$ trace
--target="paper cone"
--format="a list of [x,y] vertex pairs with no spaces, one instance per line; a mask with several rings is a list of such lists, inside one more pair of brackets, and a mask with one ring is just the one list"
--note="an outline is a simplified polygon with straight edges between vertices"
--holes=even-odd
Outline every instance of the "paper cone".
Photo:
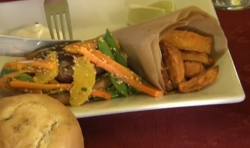
[[201,34],[211,36],[213,39],[212,51],[211,56],[216,59],[220,58],[223,53],[228,49],[227,45],[227,41],[223,31],[217,19],[207,13],[199,8],[194,6],[190,6],[179,10],[156,19],[145,22],[132,26],[131,26],[114,31],[113,34],[118,40],[122,48],[127,54],[129,58],[129,63],[133,70],[143,77],[149,82],[155,86],[165,91],[165,87],[161,72],[162,67],[161,66],[162,56],[161,51],[159,45],[160,40],[170,31],[179,28],[184,27],[190,30],[192,30]]

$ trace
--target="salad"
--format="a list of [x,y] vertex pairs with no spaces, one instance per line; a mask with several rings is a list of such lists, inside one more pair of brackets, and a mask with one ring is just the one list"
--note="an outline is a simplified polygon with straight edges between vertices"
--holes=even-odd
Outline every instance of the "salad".
[[1,74],[0,84],[2,88],[11,91],[26,93],[30,93],[54,95],[58,94],[68,96],[70,105],[75,106],[79,106],[90,100],[97,99],[107,100],[118,97],[126,97],[132,94],[144,93],[154,97],[159,97],[163,95],[163,91],[152,86],[145,81],[139,76],[129,69],[126,59],[126,54],[124,54],[120,48],[118,41],[114,38],[107,28],[105,35],[97,38],[85,41],[81,41],[69,44],[55,45],[55,46],[38,50],[29,54],[23,59],[9,62],[4,64]]

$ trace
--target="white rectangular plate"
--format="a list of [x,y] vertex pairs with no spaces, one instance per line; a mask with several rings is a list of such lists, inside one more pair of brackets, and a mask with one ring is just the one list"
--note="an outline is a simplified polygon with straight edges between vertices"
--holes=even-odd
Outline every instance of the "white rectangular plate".
[[[190,106],[210,105],[215,104],[223,104],[240,102],[244,100],[245,96],[239,80],[232,60],[228,50],[217,62],[220,68],[218,79],[214,84],[204,89],[204,90],[188,94],[176,94],[168,95],[158,99],[147,96],[133,96],[125,98],[115,99],[109,101],[89,102],[80,107],[69,107],[77,118],[126,112],[167,108]],[[83,39],[81,40],[92,38],[104,33],[106,28],[113,30],[126,26],[127,20],[127,10],[129,4],[141,4],[146,5],[156,1],[157,0],[68,0],[71,13],[72,24],[74,31],[74,39]],[[22,25],[29,25],[38,22],[46,26],[46,21],[43,8],[43,1],[39,0],[31,0],[29,1],[24,1],[5,3],[0,3],[0,15],[1,13],[0,22],[1,22],[0,31],[1,32],[18,27]],[[176,6],[176,10],[187,6],[194,5],[199,7],[216,17],[217,17],[212,4],[210,0],[190,0],[186,1],[182,0],[173,0]],[[13,59],[1,57],[0,60],[0,69],[2,64]]]

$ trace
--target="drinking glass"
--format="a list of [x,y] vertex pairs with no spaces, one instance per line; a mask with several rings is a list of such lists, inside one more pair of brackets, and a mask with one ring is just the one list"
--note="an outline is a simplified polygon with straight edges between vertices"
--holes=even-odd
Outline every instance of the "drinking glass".
[[215,7],[219,9],[230,10],[240,10],[250,8],[250,0],[212,0],[213,3]]

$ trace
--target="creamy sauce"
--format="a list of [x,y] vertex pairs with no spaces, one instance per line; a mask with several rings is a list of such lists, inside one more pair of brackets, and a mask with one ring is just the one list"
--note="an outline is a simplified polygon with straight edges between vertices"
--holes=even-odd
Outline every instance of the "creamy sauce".
[[[29,38],[44,39],[51,39],[49,31],[49,29],[45,26],[41,24],[34,24],[30,25],[26,25],[21,27],[18,27],[12,30],[4,32],[1,34],[7,35],[19,37]],[[126,25],[122,24],[115,24],[117,25],[101,26],[94,26],[90,27],[78,28],[73,29],[73,33],[74,39],[85,40],[91,39],[101,35],[104,34],[106,29],[109,28],[110,31],[116,30],[120,28],[126,27]],[[62,32],[60,32],[60,36],[62,37]],[[54,29],[54,34],[56,34],[56,32]]]
[[[11,36],[21,37],[28,38],[45,39],[51,39],[50,33],[48,28],[44,26],[41,24],[35,24],[33,25],[28,25],[21,27],[18,28],[13,30],[8,34]],[[62,38],[62,34],[60,31],[60,35]],[[54,32],[55,34],[55,29]]]

